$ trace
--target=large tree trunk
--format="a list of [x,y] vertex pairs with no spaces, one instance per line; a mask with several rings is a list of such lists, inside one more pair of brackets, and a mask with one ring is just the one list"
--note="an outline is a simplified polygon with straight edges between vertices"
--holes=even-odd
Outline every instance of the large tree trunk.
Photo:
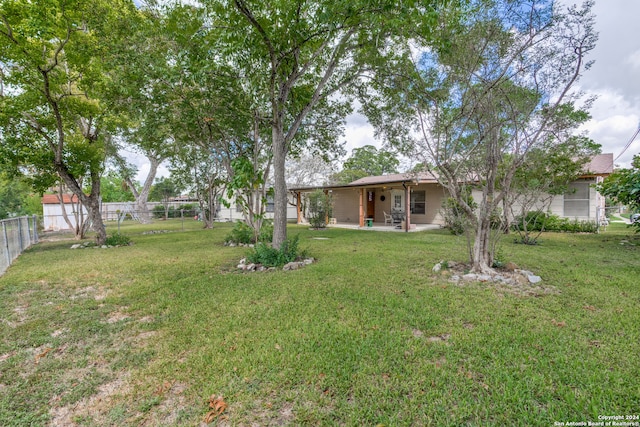
[[57,161],[55,165],[60,177],[70,190],[82,203],[87,208],[89,217],[93,229],[96,233],[96,244],[102,246],[106,240],[106,232],[100,209],[100,174],[91,170],[91,192],[89,196],[85,194],[75,178],[70,174],[65,165]]
[[287,192],[285,174],[285,163],[286,153],[283,129],[275,124],[274,124],[272,132],[274,179],[274,227],[272,245],[274,248],[279,249],[283,242],[286,241],[287,235],[286,227],[287,223]]
[[[476,236],[473,247],[472,272],[479,274],[490,274],[494,272],[491,266],[493,261],[490,246],[491,230],[489,217],[487,216],[484,218],[479,218],[476,232]],[[484,212],[480,214],[484,217]]]
[[138,192],[134,184],[130,178],[127,178],[126,182],[135,197],[135,208],[138,214],[139,219],[142,224],[147,224],[152,222],[150,213],[147,204],[149,193],[157,173],[157,169],[162,161],[153,155],[146,155],[150,162],[150,169],[143,185],[142,189]]

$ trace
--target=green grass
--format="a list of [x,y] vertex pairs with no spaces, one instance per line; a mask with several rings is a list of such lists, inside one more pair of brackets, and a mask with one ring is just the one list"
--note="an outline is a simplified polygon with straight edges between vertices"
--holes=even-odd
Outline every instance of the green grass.
[[[336,229],[314,231],[291,225],[289,236],[300,235],[300,246],[319,261],[298,271],[239,274],[233,269],[248,249],[222,246],[231,225],[222,223],[212,230],[200,230],[201,223],[175,220],[145,226],[125,222],[120,229],[135,245],[109,249],[69,250],[73,241],[43,242],[24,253],[0,280],[0,426],[75,424],[84,426],[199,425],[208,410],[208,397],[222,395],[229,408],[213,425],[432,425],[436,426],[551,425],[555,422],[598,421],[598,415],[639,415],[640,387],[640,309],[640,237],[621,224],[613,224],[601,235],[543,234],[540,246],[516,245],[505,237],[502,250],[505,259],[537,273],[559,293],[526,297],[485,284],[458,286],[432,273],[431,267],[440,260],[464,261],[465,241],[444,231],[405,234]],[[144,235],[151,229],[171,232]]]

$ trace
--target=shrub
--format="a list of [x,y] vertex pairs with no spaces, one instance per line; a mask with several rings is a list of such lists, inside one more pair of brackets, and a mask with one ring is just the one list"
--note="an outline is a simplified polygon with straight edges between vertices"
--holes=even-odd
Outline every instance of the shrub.
[[258,238],[259,243],[260,242],[271,242],[273,239],[273,221],[271,220],[264,220],[262,224]]
[[301,257],[304,257],[305,251],[299,252],[298,246],[299,242],[299,237],[297,234],[294,238],[288,239],[282,243],[280,249],[275,249],[268,244],[260,241],[247,256],[247,261],[256,264],[260,264],[267,267],[280,267]]
[[307,197],[307,206],[308,218],[310,225],[314,228],[325,228],[327,224],[327,218],[332,217],[332,202],[331,197],[322,190],[318,189],[310,193]]
[[127,236],[117,232],[105,239],[105,244],[109,246],[126,246],[131,244],[131,239]]
[[[153,214],[154,218],[163,219],[165,218],[165,210],[164,206],[160,205],[158,205],[153,208]],[[167,214],[167,218],[179,218],[180,216],[180,210],[176,210],[174,206],[169,206],[168,209]]]
[[243,221],[238,221],[234,223],[234,226],[229,235],[224,240],[236,243],[247,244],[252,243],[254,236],[253,229]]
[[[230,233],[225,238],[226,241],[241,244],[247,244],[256,243],[254,229],[245,222],[243,221],[237,221]],[[272,220],[264,220],[258,235],[257,242],[271,242],[273,237],[273,224]]]
[[[525,215],[525,219],[527,226],[527,232],[538,231],[553,231],[557,232],[586,233],[593,233],[597,232],[598,228],[595,221],[562,218],[556,215],[539,211],[530,211]],[[520,232],[524,232],[523,217],[517,217],[512,225],[514,230]]]

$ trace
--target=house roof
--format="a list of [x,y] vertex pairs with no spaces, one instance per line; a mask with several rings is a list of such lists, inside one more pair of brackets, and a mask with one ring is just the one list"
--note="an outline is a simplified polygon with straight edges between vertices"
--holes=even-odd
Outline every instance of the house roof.
[[[56,194],[45,194],[42,198],[42,204],[59,204],[59,196]],[[63,204],[77,203],[78,199],[76,195],[63,194]]]
[[421,172],[417,174],[411,173],[393,174],[377,176],[371,176],[362,178],[347,184],[317,186],[295,187],[288,188],[291,191],[301,191],[321,189],[357,188],[375,185],[410,183],[436,183],[437,181],[433,174],[426,172]]
[[[338,185],[299,187],[289,188],[290,191],[300,191],[320,189],[330,189],[362,187],[390,184],[409,183],[418,184],[437,183],[437,178],[433,173],[427,172],[421,172],[416,174],[412,173],[393,174],[385,175],[364,177],[348,184]],[[597,154],[585,165],[583,175],[581,176],[607,175],[613,172],[613,153]]]
[[376,185],[390,183],[415,182],[422,183],[430,183],[437,182],[436,177],[431,173],[425,172],[421,172],[417,174],[412,173],[394,174],[375,176],[371,176],[359,179],[348,184],[347,186],[355,186]]
[[586,175],[607,175],[613,173],[614,164],[613,153],[605,153],[603,154],[599,154],[593,157],[590,162],[585,165],[584,170]]

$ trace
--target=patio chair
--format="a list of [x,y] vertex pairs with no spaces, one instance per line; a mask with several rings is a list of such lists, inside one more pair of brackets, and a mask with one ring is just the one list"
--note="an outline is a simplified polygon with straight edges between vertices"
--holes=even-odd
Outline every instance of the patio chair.
[[385,225],[389,224],[388,223],[391,225],[393,225],[393,219],[392,215],[388,214],[384,211],[383,212],[385,221]]

